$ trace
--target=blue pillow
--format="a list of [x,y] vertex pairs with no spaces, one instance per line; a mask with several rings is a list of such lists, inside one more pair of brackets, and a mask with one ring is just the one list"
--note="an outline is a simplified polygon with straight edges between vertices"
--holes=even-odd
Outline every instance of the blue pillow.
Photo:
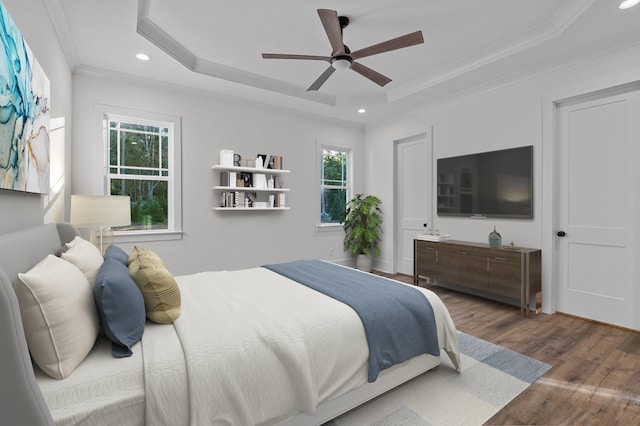
[[112,354],[116,357],[126,357],[132,354],[131,347],[141,339],[144,331],[146,318],[144,300],[141,292],[129,272],[128,267],[116,259],[108,257],[105,260],[98,273],[93,290],[94,297],[100,318],[101,326],[106,335],[112,342]]
[[128,254],[124,250],[119,247],[114,245],[110,245],[106,250],[104,255],[104,259],[112,258],[128,266]]

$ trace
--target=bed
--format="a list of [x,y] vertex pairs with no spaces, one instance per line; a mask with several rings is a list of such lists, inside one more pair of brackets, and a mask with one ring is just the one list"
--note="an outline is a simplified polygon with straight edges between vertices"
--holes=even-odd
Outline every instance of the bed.
[[[252,424],[319,425],[439,365],[441,356],[422,354],[372,374],[367,337],[363,323],[352,307],[297,282],[279,272],[264,267],[235,271],[213,271],[175,277],[182,295],[182,315],[172,324],[145,323],[143,339],[132,346],[132,356],[113,358],[109,340],[101,333],[90,351],[71,375],[62,380],[51,378],[33,363],[29,351],[14,287],[19,273],[27,271],[50,254],[58,255],[63,245],[73,240],[79,233],[70,223],[44,225],[0,236],[0,384],[0,417],[8,425],[96,424],[151,425]],[[460,361],[456,329],[445,306],[436,295],[425,289],[416,288],[433,308],[437,345],[459,371]]]

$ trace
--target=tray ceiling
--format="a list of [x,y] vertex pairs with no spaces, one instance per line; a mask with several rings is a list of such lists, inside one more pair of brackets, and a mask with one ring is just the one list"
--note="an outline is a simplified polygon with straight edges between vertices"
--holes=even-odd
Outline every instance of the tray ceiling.
[[[288,110],[357,123],[372,123],[405,113],[414,108],[628,47],[640,43],[640,7],[622,11],[617,8],[618,2],[607,0],[407,0],[400,1],[372,0],[305,2],[290,0],[213,2],[205,0],[44,0],[70,65],[76,73],[100,73],[123,78],[150,80]],[[330,56],[331,48],[317,13],[318,8],[332,9],[351,20],[344,32],[344,42],[352,51],[418,30],[423,32],[425,43],[361,59],[361,63],[394,80],[384,87],[380,87],[351,70],[337,70],[318,92],[308,92],[307,88],[329,65],[320,61],[262,59],[261,52]],[[134,58],[139,51],[149,54],[153,60],[144,63]],[[368,109],[366,115],[355,112],[360,107]]]

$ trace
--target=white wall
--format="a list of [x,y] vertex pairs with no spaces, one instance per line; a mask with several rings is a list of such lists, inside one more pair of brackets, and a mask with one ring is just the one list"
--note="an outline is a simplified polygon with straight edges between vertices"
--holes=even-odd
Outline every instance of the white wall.
[[[305,258],[344,260],[342,245],[343,232],[315,232],[315,214],[317,193],[316,140],[351,146],[354,151],[356,180],[362,189],[363,166],[362,153],[364,133],[361,127],[340,126],[260,109],[234,101],[225,101],[193,91],[136,82],[118,82],[98,76],[74,75],[73,82],[74,141],[72,194],[101,193],[103,187],[102,162],[103,141],[96,136],[96,116],[94,105],[100,104],[182,116],[182,130],[183,240],[140,244],[158,252],[175,275],[213,269],[234,269],[257,266],[266,263]],[[211,168],[218,161],[220,149],[231,149],[247,158],[264,152],[282,155],[285,168],[292,172],[283,179],[291,191],[285,200],[292,210],[280,212],[224,212],[211,210],[219,201],[217,193],[211,190],[218,180]],[[331,248],[334,253],[333,257],[328,256]]]
[[[541,114],[540,99],[514,87],[509,87],[447,105],[437,106],[408,118],[377,128],[368,128],[366,132],[366,155],[368,168],[365,176],[366,190],[381,197],[385,205],[391,205],[393,198],[393,141],[425,131],[431,124],[433,132],[433,159],[430,170],[434,184],[432,189],[434,210],[436,206],[435,176],[436,158],[528,145],[534,145],[534,220],[507,220],[440,217],[434,211],[432,227],[445,234],[450,234],[456,239],[468,241],[487,242],[487,237],[495,224],[506,244],[513,240],[516,245],[539,247],[539,221],[541,209],[540,160],[541,156],[540,143]],[[391,272],[393,257],[393,239],[388,237],[393,233],[393,209],[387,207],[385,214],[383,254],[376,265]]]
[[[432,174],[437,158],[528,145],[534,145],[534,220],[449,218],[434,216],[434,227],[442,233],[449,233],[456,239],[484,243],[495,224],[502,236],[503,242],[508,243],[513,240],[516,245],[542,248],[543,233],[552,233],[551,223],[542,223],[543,213],[552,207],[552,194],[542,194],[542,160],[544,147],[542,141],[543,118],[542,113],[543,98],[572,89],[588,92],[596,83],[611,80],[623,76],[636,75],[635,79],[640,80],[640,46],[569,67],[461,99],[427,107],[405,118],[380,126],[367,128],[365,132],[366,152],[365,190],[379,196],[386,205],[393,201],[393,141],[424,131],[433,125],[433,149]],[[393,233],[393,209],[387,209],[385,213],[383,253],[376,266],[389,271],[393,271],[393,238],[388,237]],[[436,193],[433,187],[433,205],[436,206]],[[547,265],[543,264],[543,275],[549,276],[545,270]],[[543,297],[545,289],[550,283],[543,283]]]
[[[9,0],[2,0],[9,13],[22,33],[27,43],[49,79],[51,89],[50,110],[50,117],[66,117],[67,126],[71,121],[71,73],[45,8],[41,1]],[[11,231],[41,224],[45,221],[60,221],[64,220],[64,201],[68,191],[63,190],[49,201],[48,197],[15,191],[0,190],[0,233],[5,233]],[[67,132],[65,144],[70,145],[70,136]],[[68,187],[68,180],[66,180],[63,187]],[[68,165],[65,173],[68,177]]]

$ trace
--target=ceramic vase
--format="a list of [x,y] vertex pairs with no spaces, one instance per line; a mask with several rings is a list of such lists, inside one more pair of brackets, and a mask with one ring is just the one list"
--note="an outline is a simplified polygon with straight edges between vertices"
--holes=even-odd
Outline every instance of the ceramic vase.
[[496,248],[500,247],[501,243],[501,237],[500,233],[498,233],[495,226],[494,227],[493,231],[489,234],[488,239],[488,241],[491,247]]

